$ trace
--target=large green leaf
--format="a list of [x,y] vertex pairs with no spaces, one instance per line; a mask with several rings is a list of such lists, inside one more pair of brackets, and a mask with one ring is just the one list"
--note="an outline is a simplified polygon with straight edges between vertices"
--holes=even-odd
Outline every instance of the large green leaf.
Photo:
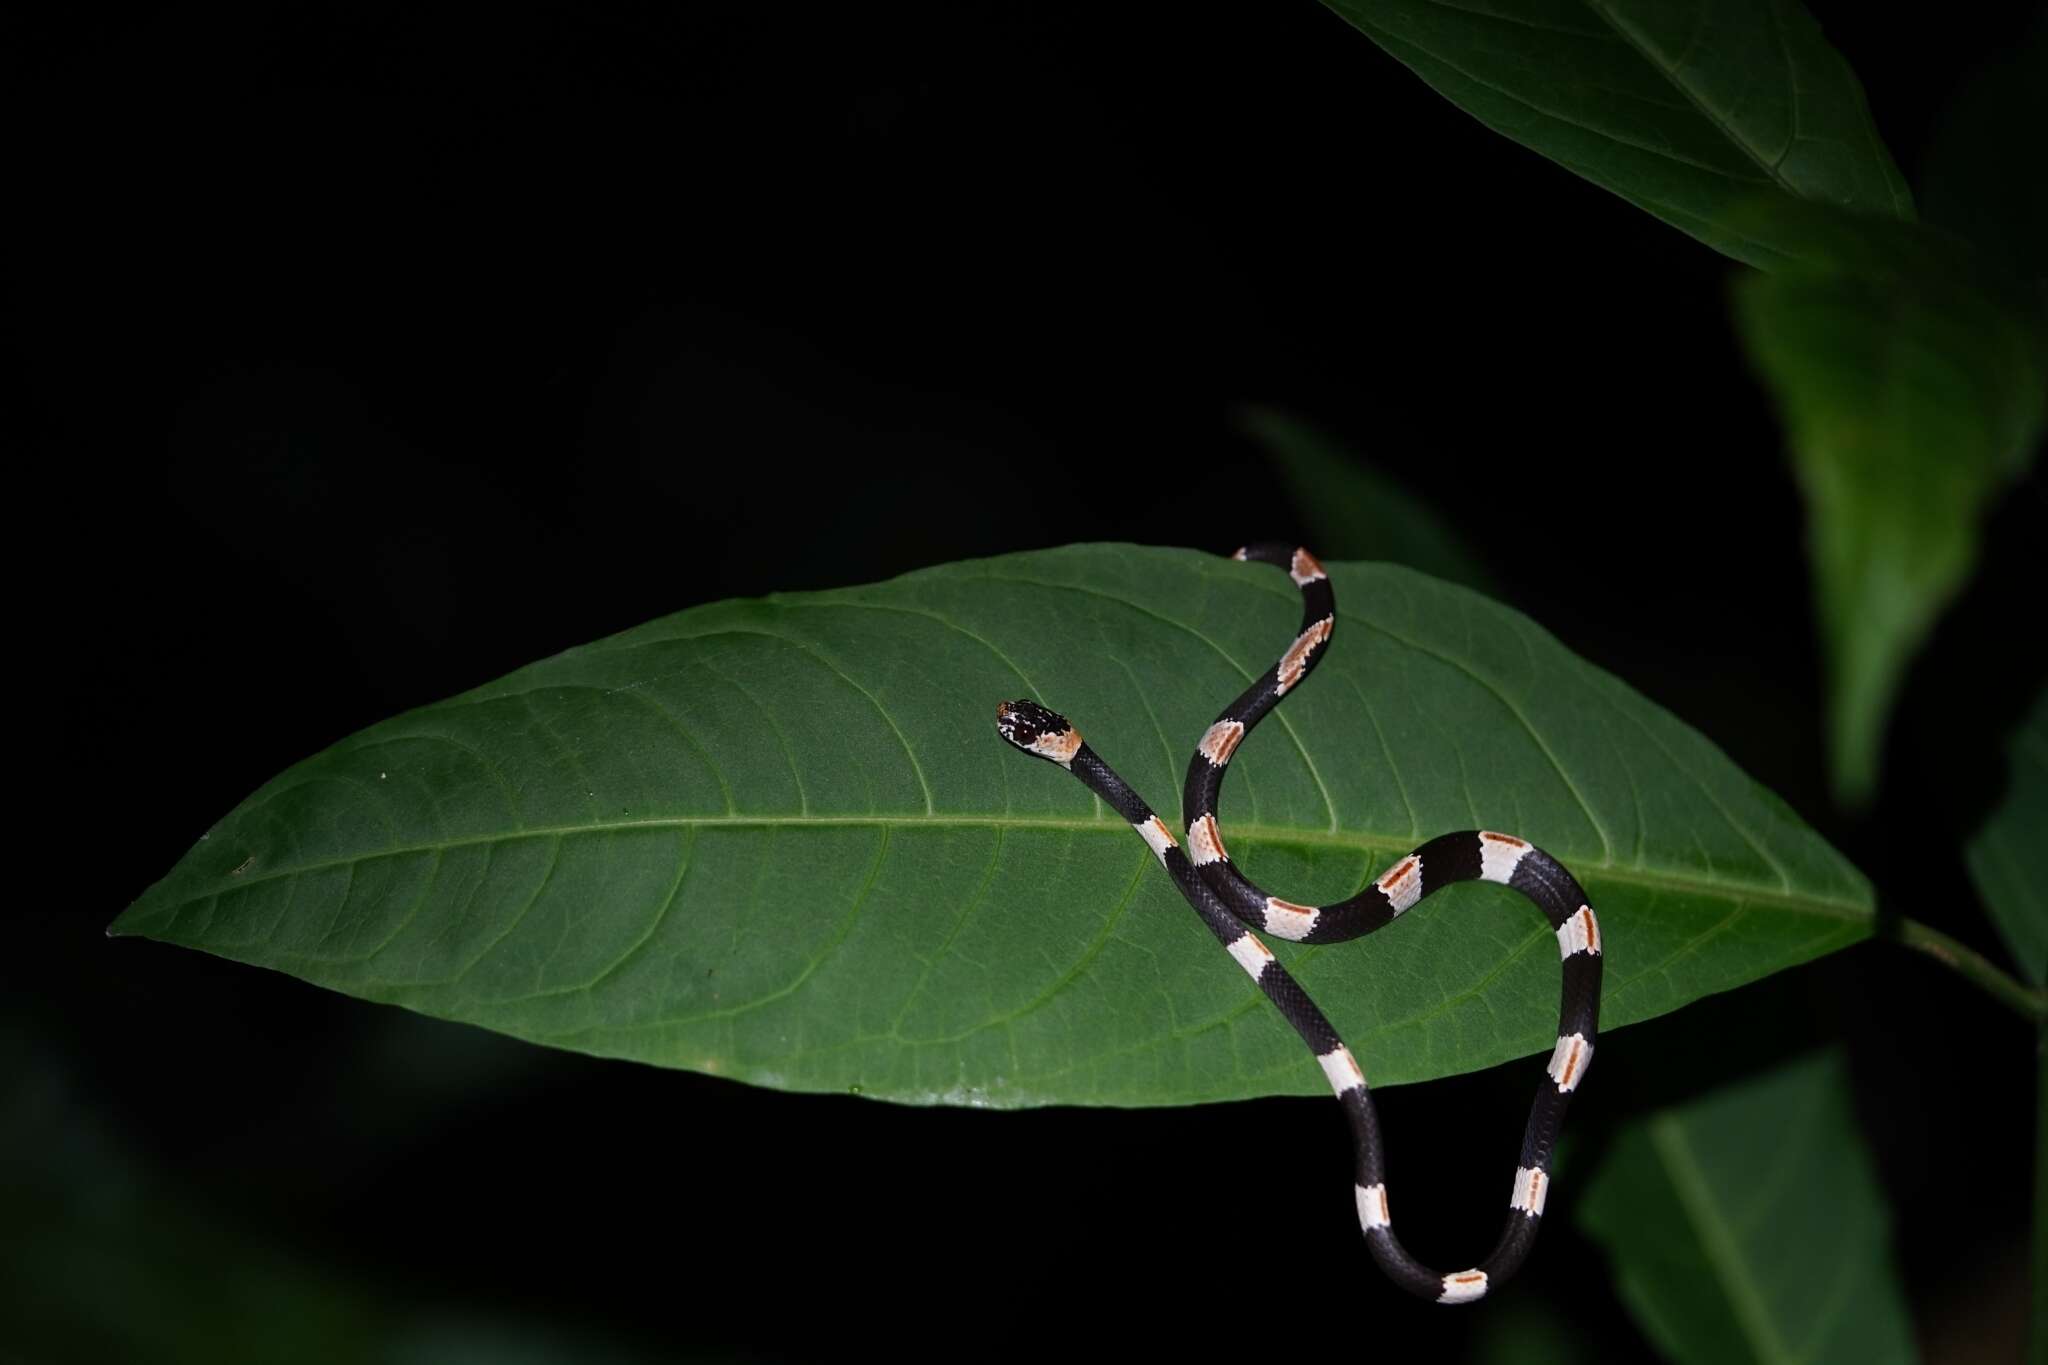
[[1887,1207],[1851,1102],[1846,1067],[1838,1055],[1824,1052],[1645,1119],[1621,1134],[1589,1185],[1580,1209],[1581,1223],[1609,1252],[1617,1289],[1645,1332],[1670,1359],[1690,1365],[1786,1365],[1806,1361],[1906,1362],[1916,1359],[1901,1283],[1890,1251]]
[[1876,131],[1857,78],[1804,9],[1790,0],[1679,0],[1325,0],[1326,4],[1454,103],[1492,129],[1548,157],[1735,259],[1767,268],[1787,258],[1788,248],[1741,211],[1759,196],[1796,198],[1902,219],[1913,215],[1909,191]]
[[[1856,242],[1834,233],[1827,254],[1841,262],[1740,279],[1735,292],[1737,317],[1750,357],[1775,397],[1808,510],[1810,550],[1828,670],[1829,749],[1836,794],[1850,805],[1867,800],[1877,780],[1885,724],[1906,667],[1975,564],[1981,517],[1990,500],[2024,469],[2040,438],[2048,380],[2039,321],[2022,287],[2001,285],[1936,239],[1899,228],[1886,243],[1864,225]],[[1917,267],[1900,259],[1917,247],[1926,253]]]
[[[284,772],[224,819],[113,927],[281,969],[330,987],[566,1047],[804,1089],[844,1089],[918,1102],[1148,1104],[1319,1090],[1324,1080],[1279,1018],[1200,926],[1137,838],[1066,773],[1011,751],[992,730],[996,701],[1029,693],[1069,713],[1118,768],[1171,815],[1184,762],[1209,719],[1291,638],[1299,597],[1274,570],[1186,551],[1082,545],[937,568],[871,587],[705,605],[560,655],[461,696],[381,723]],[[1337,565],[1341,624],[1323,667],[1241,751],[1224,807],[1231,849],[1279,892],[1311,901],[1345,894],[1423,837],[1475,825],[1521,832],[1570,862],[1605,916],[1608,1024],[1644,1019],[1865,937],[1872,923],[1869,887],[1835,851],[1699,736],[1505,607],[1390,565]],[[1385,1083],[1471,1070],[1552,1046],[1557,946],[1543,921],[1503,887],[1455,886],[1368,941],[1286,954]]]
[[1999,803],[1966,848],[1966,862],[1972,878],[2023,977],[2036,986],[2048,986],[2048,873],[2042,870],[2042,856],[2048,849],[2048,690],[2036,697],[2027,717],[2008,743],[2008,785]]

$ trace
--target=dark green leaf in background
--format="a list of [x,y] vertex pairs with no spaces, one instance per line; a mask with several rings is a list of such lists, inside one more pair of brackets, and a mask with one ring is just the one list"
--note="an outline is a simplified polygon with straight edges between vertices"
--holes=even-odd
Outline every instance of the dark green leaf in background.
[[2029,1335],[2029,1359],[2036,1365],[2048,1365],[2048,1023],[2037,1030],[2035,1080],[2036,1084],[2032,1280]]
[[[126,1145],[88,1100],[77,1073],[55,1052],[19,1035],[0,1034],[0,1358],[65,1365],[134,1361],[163,1365],[463,1365],[652,1365],[653,1356],[589,1327],[422,1299],[419,1284],[375,1283],[306,1255],[276,1228],[249,1227],[194,1200],[171,1171],[154,1166],[150,1152]],[[703,1359],[699,1352],[676,1352],[663,1359]]]
[[1760,195],[1803,199],[1883,216],[1912,217],[1910,193],[1874,127],[1859,81],[1804,8],[1790,0],[1744,0],[1740,3],[1552,0],[1325,0],[1326,4],[1446,97],[1492,129],[1558,162],[1735,259],[1766,268],[1785,260],[1787,247],[1735,209]]
[[[1964,849],[1970,876],[2023,978],[2037,987],[2048,985],[2048,865],[2042,860],[2048,852],[2048,690],[2037,696],[2023,721],[2007,742],[2007,783],[1989,817]],[[2030,1359],[2038,1365],[2048,1365],[2048,1021],[2037,1028],[2033,1244]]]
[[[1743,279],[1737,308],[1751,358],[1778,400],[1809,509],[1816,587],[1828,665],[1831,768],[1838,799],[1859,806],[1873,791],[1885,720],[1905,666],[1974,563],[1978,521],[1987,501],[2023,466],[2039,432],[2048,368],[2043,362],[2038,291],[2015,280],[1986,284],[1982,271],[1948,269],[1958,245],[1911,232],[1912,198],[1875,128],[1857,78],[1803,7],[1789,1],[1544,0],[1329,0],[1325,3],[1481,122],[1615,192],[1733,258],[1794,278]],[[1963,219],[1987,221],[1979,174]],[[2040,193],[2019,190],[2021,224]]]
[[1270,452],[1317,554],[1326,559],[1385,560],[1482,591],[1494,590],[1489,574],[1458,533],[1428,504],[1374,469],[1370,461],[1314,425],[1278,411],[1254,407],[1239,413],[1240,426]]
[[2001,800],[1964,850],[1970,874],[2023,978],[2037,986],[2048,985],[2048,877],[2042,870],[2042,860],[2048,856],[2048,691],[2036,698],[2027,716],[2007,745],[2008,780]]
[[[1982,516],[1990,501],[2027,466],[2040,437],[2048,375],[2037,315],[2018,284],[2001,290],[1988,273],[1971,269],[1952,245],[1931,236],[1846,222],[1815,260],[1839,251],[1840,268],[1822,266],[1740,278],[1735,293],[1737,321],[1753,363],[1776,400],[1808,511],[1810,548],[1828,678],[1829,753],[1836,794],[1850,805],[1865,802],[1874,789],[1887,717],[1908,663],[1975,564]],[[1907,260],[1916,249],[1925,252],[1921,266]]]
[[[909,1102],[1155,1104],[1322,1090],[1323,1080],[1284,1023],[1202,929],[1139,840],[1065,772],[1015,753],[992,731],[997,701],[1032,694],[1069,713],[1111,762],[1170,813],[1192,741],[1293,634],[1300,599],[1282,574],[1191,551],[1082,546],[935,568],[871,587],[705,605],[544,661],[474,691],[381,723],[286,771],[229,814],[113,927],[287,971],[326,986],[558,1046],[802,1089],[846,1089]],[[1638,1021],[1856,941],[1871,932],[1869,886],[1836,852],[1701,737],[1513,612],[1465,590],[1385,565],[1333,565],[1341,628],[1314,679],[1240,751],[1223,813],[1231,848],[1263,882],[1310,902],[1346,894],[1426,836],[1473,826],[1519,831],[1567,861],[1589,886],[1608,933],[1606,1023]],[[1556,1011],[1556,944],[1545,923],[1504,887],[1455,886],[1365,942],[1286,954],[1383,1084],[1461,1072],[1550,1048]]]
[[1573,1315],[1556,1301],[1539,1299],[1529,1293],[1506,1293],[1487,1306],[1485,1316],[1479,1323],[1469,1359],[1487,1365],[1575,1365],[1589,1358]]
[[1900,1278],[1891,1253],[1886,1198],[1862,1141],[1843,1061],[1825,1052],[1641,1120],[1619,1138],[1591,1182],[1579,1209],[1582,1225],[1607,1251],[1618,1290],[1648,1336],[1669,1359],[1689,1365],[1788,1365],[1804,1361],[1909,1362],[1916,1358]]

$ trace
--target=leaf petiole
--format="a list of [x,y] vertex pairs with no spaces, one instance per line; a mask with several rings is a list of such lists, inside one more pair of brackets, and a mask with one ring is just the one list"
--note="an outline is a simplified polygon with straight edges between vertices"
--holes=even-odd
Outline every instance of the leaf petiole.
[[1939,961],[1964,977],[1993,997],[2037,1024],[2048,1022],[2048,992],[2026,986],[2002,970],[1982,954],[1953,938],[1915,920],[1901,917],[1882,922],[1880,936]]

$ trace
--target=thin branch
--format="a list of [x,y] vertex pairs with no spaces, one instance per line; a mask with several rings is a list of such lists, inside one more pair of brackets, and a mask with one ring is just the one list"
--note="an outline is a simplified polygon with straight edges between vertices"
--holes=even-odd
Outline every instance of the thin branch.
[[1884,935],[1903,946],[1922,953],[1946,965],[1998,1000],[2038,1025],[2048,1021],[2048,994],[2017,981],[1979,952],[1937,930],[1909,918],[1901,917],[1884,925]]

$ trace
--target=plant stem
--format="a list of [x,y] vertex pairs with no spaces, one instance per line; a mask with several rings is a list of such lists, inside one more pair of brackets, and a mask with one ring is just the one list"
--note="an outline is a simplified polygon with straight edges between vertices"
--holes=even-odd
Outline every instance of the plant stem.
[[1911,919],[1902,917],[1890,923],[1886,935],[1903,946],[1921,952],[1951,968],[1993,997],[2038,1025],[2048,1021],[2048,994],[2017,981],[1977,951],[1939,931]]

